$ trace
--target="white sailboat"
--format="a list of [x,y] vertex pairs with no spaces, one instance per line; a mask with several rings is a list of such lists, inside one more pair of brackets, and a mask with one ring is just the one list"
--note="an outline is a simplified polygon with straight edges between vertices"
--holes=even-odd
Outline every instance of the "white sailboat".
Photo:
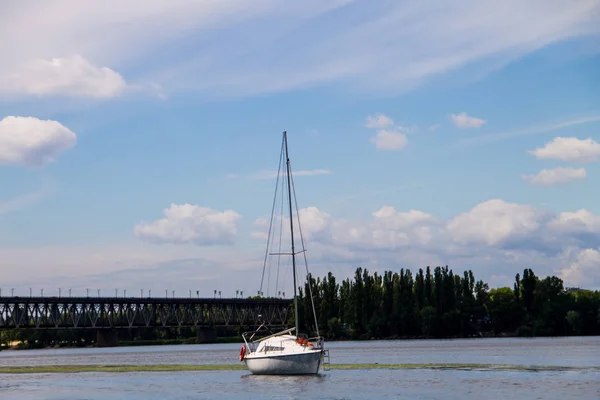
[[[275,193],[277,198],[279,179],[285,157],[285,180],[282,179],[282,190],[287,185],[287,198],[289,205],[289,217],[291,249],[291,253],[268,253],[276,200],[274,199],[265,258],[265,266],[267,255],[291,256],[293,274],[295,327],[257,338],[263,331],[268,331],[268,327],[263,322],[256,331],[242,333],[244,344],[240,352],[240,359],[253,374],[278,375],[293,375],[318,374],[325,361],[328,365],[329,355],[324,346],[324,339],[319,335],[318,326],[311,289],[305,294],[310,297],[315,326],[316,336],[309,338],[299,332],[296,259],[296,255],[303,253],[308,277],[308,269],[299,217],[297,221],[303,250],[296,252],[294,240],[294,225],[292,191],[295,193],[288,150],[287,133],[283,131],[283,137]],[[296,214],[298,214],[298,208],[296,203]]]

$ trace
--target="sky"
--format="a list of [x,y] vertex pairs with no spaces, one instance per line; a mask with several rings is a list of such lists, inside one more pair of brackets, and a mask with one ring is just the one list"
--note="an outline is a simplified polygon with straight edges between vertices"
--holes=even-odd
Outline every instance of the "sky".
[[[470,269],[492,287],[511,286],[515,275],[530,267],[538,276],[559,275],[567,286],[600,290],[600,98],[600,0],[465,1],[343,0],[318,1],[234,0],[107,0],[96,2],[31,0],[26,2],[0,2],[0,182],[0,286],[2,293],[58,295],[58,288],[80,295],[99,289],[103,295],[167,295],[212,297],[217,289],[225,298],[258,293],[283,130],[287,131],[310,273],[321,277],[331,271],[339,281],[353,275],[358,266],[378,272],[449,265],[457,273]],[[281,265],[279,281],[272,267],[265,294],[292,293],[291,272]]]

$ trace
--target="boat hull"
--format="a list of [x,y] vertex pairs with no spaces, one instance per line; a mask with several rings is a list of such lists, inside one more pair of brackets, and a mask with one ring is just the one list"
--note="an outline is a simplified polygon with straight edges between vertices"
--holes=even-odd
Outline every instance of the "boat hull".
[[263,375],[297,375],[318,374],[320,368],[323,360],[323,350],[314,350],[305,352],[280,355],[259,356],[255,357],[250,355],[243,360],[252,374]]

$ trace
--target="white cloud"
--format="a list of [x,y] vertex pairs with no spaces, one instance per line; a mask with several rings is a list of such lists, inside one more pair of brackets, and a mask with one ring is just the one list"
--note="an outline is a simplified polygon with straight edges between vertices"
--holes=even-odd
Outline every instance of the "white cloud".
[[[449,265],[456,270],[473,269],[476,274],[485,273],[485,279],[501,276],[511,276],[525,268],[534,268],[538,275],[556,275],[573,262],[572,253],[600,247],[600,217],[586,210],[555,214],[540,210],[528,205],[508,202],[500,199],[492,199],[478,204],[470,210],[444,221],[424,212],[416,210],[401,212],[390,206],[385,206],[374,212],[370,220],[351,220],[337,218],[314,207],[300,209],[300,220],[304,230],[309,259],[318,264],[325,264],[329,270],[336,263],[366,266],[376,270],[404,267],[417,268],[429,265]],[[263,240],[268,228],[268,221],[262,218],[256,221]],[[585,286],[589,288],[600,287],[600,279],[596,278],[587,281]]]
[[416,210],[411,210],[408,212],[397,212],[394,207],[388,206],[384,206],[372,214],[379,221],[381,221],[381,225],[392,229],[403,228],[416,225],[417,224],[428,223],[432,223],[436,222],[435,218],[429,214]]
[[546,186],[563,184],[574,181],[582,180],[586,178],[586,171],[583,167],[578,169],[570,167],[558,167],[553,169],[542,169],[537,175],[524,175],[522,179],[532,184]]
[[75,133],[58,122],[50,120],[42,120],[32,117],[7,116],[0,121],[0,164],[13,165],[41,166],[56,160],[59,155],[75,146],[77,139]]
[[429,244],[433,238],[434,232],[437,228],[437,222],[435,218],[429,214],[415,210],[411,210],[408,212],[399,212],[392,207],[388,206],[384,206],[372,214],[374,218],[372,233],[372,241],[379,247],[381,246],[395,248],[398,246],[416,245],[420,245],[424,246]]
[[331,216],[327,213],[323,212],[316,207],[311,206],[299,210],[300,221],[302,225],[303,233],[309,237],[319,232],[321,232],[327,227],[331,220]]
[[[573,213],[567,212],[556,215],[535,208],[529,205],[508,202],[500,199],[491,199],[478,204],[471,209],[445,221],[437,219],[433,215],[417,210],[402,212],[390,206],[385,206],[372,213],[372,219],[367,221],[336,218],[314,206],[299,209],[300,221],[305,238],[310,242],[331,246],[344,247],[350,251],[359,250],[376,250],[390,251],[408,246],[426,253],[451,255],[456,254],[472,254],[496,250],[509,251],[526,249],[555,255],[562,246],[586,246],[591,243],[600,245],[600,237],[581,237],[582,234],[600,232],[600,217],[586,210],[580,210]],[[269,219],[262,217],[255,220],[254,224],[259,231],[252,236],[263,239],[268,229]],[[278,229],[281,221],[274,222],[274,229]],[[287,224],[286,217],[283,224]]]
[[478,118],[469,116],[464,112],[457,114],[451,114],[450,118],[455,125],[460,128],[478,128],[487,122],[483,119]]
[[365,125],[367,128],[376,129],[376,135],[370,138],[370,142],[374,143],[377,149],[382,150],[390,150],[395,151],[403,149],[406,145],[408,141],[407,137],[405,133],[409,131],[409,128],[397,124],[390,118],[382,114],[375,114],[371,116],[368,116]]
[[[14,39],[0,43],[0,54],[4,55],[0,74],[32,60],[80,54],[100,65],[110,65],[118,70],[127,67],[136,72],[141,80],[156,82],[167,91],[194,90],[213,96],[235,96],[287,90],[329,83],[360,91],[398,92],[412,88],[430,78],[467,66],[486,71],[560,40],[598,33],[600,29],[595,16],[599,4],[595,1],[532,1],[474,2],[467,7],[459,0],[424,2],[405,1],[368,3],[346,0],[287,2],[272,0],[247,1],[243,0],[210,1],[206,0],[129,0],[126,7],[116,0],[107,0],[84,5],[77,0],[59,0],[52,2],[17,2],[0,15],[0,36]],[[179,47],[181,37],[186,42]],[[356,15],[366,16],[356,20]]]
[[265,228],[268,227],[269,223],[269,219],[265,217],[259,217],[254,220],[254,225],[261,228]]
[[[348,246],[363,249],[394,249],[401,246],[411,245],[426,245],[432,239],[434,230],[439,224],[437,220],[429,214],[414,210],[407,212],[398,212],[393,207],[385,206],[372,213],[373,219],[369,222],[365,222],[340,219],[334,219],[331,215],[320,210],[315,206],[299,209],[300,221],[304,236],[307,240],[331,246]],[[255,221],[256,226],[262,228],[262,232],[266,232],[268,228],[268,219],[260,218]],[[284,224],[289,220],[284,217]]]
[[181,205],[171,204],[170,208],[163,210],[164,218],[148,223],[143,222],[135,226],[134,234],[143,240],[156,243],[190,244],[203,245],[216,245],[220,244],[229,245],[234,244],[237,233],[237,222],[241,217],[236,211],[228,210],[222,212],[205,207],[185,203]]
[[376,148],[382,150],[399,150],[403,149],[406,145],[408,141],[407,136],[403,133],[397,130],[393,130],[379,129],[374,137],[370,138],[370,141],[375,144]]
[[[300,222],[302,233],[305,238],[312,238],[327,229],[331,220],[330,215],[321,211],[317,207],[311,206],[305,208],[299,209]],[[259,217],[254,220],[253,225],[260,230],[251,233],[252,238],[263,240],[268,238],[268,232],[270,221],[270,217]],[[274,216],[273,223],[272,234],[279,235],[282,224],[284,229],[283,236],[283,240],[287,240],[289,225],[289,218],[287,214],[282,217],[281,215]],[[294,225],[296,237],[300,237],[300,228],[297,223],[297,216],[294,217],[295,227]]]
[[499,199],[493,199],[479,204],[467,212],[461,214],[450,220],[447,225],[447,231],[454,241],[464,244],[473,243],[483,243],[492,246],[501,244],[512,237],[529,234],[536,231],[540,228],[540,213],[531,206],[512,203]]
[[98,98],[108,98],[117,96],[123,92],[127,86],[123,77],[115,71],[106,67],[98,67],[93,65],[80,55],[74,55],[66,58],[54,58],[50,60],[38,59],[27,63],[17,72],[10,74],[3,80],[0,74],[0,92],[21,93],[43,96],[56,95],[65,95]]
[[575,259],[565,268],[560,271],[560,277],[564,280],[565,286],[569,287],[570,286],[587,288],[593,285],[600,285],[600,249],[594,249],[588,248],[576,252]]
[[529,151],[529,153],[540,159],[551,159],[563,161],[585,163],[594,162],[600,159],[600,144],[590,138],[582,140],[572,137],[556,137],[551,141],[546,143],[544,147]]
[[368,117],[365,125],[367,128],[378,129],[386,128],[394,125],[394,121],[390,118],[382,114],[376,114]]
[[584,209],[581,209],[574,212],[565,212],[559,213],[559,215],[548,224],[550,228],[567,233],[583,232],[596,233],[600,233],[600,216],[596,215],[589,211]]

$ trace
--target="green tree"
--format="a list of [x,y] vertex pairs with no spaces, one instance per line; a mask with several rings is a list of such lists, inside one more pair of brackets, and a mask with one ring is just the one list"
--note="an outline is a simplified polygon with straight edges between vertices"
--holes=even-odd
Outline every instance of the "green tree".
[[488,308],[491,320],[493,321],[494,330],[496,333],[505,332],[516,332],[516,329],[519,327],[522,316],[522,309],[517,298],[512,290],[507,287],[503,287],[503,288],[491,289],[489,293],[489,303]]
[[580,322],[580,316],[579,312],[573,310],[569,310],[571,311],[568,311],[566,317],[572,333],[576,335],[579,335],[581,331]]

